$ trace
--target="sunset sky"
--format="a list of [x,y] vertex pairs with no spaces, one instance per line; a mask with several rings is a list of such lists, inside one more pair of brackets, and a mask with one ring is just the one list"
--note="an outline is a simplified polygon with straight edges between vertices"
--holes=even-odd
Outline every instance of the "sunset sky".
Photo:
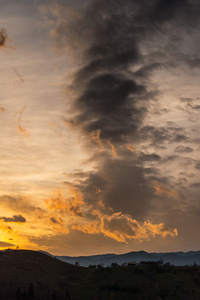
[[0,249],[11,248],[42,250],[59,255],[86,255],[106,253],[122,253],[141,250],[153,252],[200,250],[199,230],[200,226],[200,21],[200,0],[30,0],[2,0],[0,12],[0,60],[1,64],[0,83],[0,139]]

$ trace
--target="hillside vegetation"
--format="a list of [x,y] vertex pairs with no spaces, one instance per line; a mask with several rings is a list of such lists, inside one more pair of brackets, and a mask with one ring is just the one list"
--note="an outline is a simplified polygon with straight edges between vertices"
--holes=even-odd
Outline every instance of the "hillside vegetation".
[[200,300],[200,267],[195,265],[182,267],[172,266],[169,264],[163,264],[150,262],[137,265],[123,266],[119,266],[114,263],[112,267],[102,268],[100,265],[96,268],[93,267],[87,268],[68,264],[43,253],[25,250],[12,251],[2,252],[0,256],[0,300],[25,299],[40,299],[44,300],[48,299],[73,300],[105,300],[109,299],[118,300],[155,300],[161,299],[170,300],[181,299],[188,300]]

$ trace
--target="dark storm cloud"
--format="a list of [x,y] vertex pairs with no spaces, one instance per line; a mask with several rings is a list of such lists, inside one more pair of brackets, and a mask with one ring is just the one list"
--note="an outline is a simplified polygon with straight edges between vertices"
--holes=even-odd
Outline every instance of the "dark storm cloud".
[[[70,88],[76,94],[71,104],[73,117],[63,119],[69,124],[79,129],[86,134],[100,130],[101,139],[117,143],[123,143],[127,140],[136,139],[141,135],[137,132],[141,126],[147,112],[149,100],[155,101],[158,94],[157,87],[150,85],[149,79],[155,70],[172,68],[181,64],[180,57],[184,56],[179,47],[179,40],[185,40],[187,33],[197,25],[200,8],[198,3],[185,0],[154,0],[149,3],[145,1],[133,0],[104,1],[94,0],[84,9],[78,11],[74,14],[67,14],[66,9],[60,9],[59,13],[60,19],[54,34],[59,48],[70,48],[70,53],[74,56],[79,66],[74,75]],[[183,133],[167,137],[168,132],[162,132],[165,128],[159,128],[155,134],[162,139],[178,142],[186,141],[187,137]],[[186,61],[188,56],[184,53]]]
[[[177,0],[175,1],[165,1],[167,0],[153,1],[149,5],[144,1],[112,1],[100,1],[92,1],[88,7],[76,20],[69,23],[62,20],[57,29],[57,38],[58,44],[63,45],[64,41],[76,41],[79,55],[82,59],[81,66],[74,75],[74,79],[71,85],[71,89],[75,91],[79,90],[79,94],[74,101],[72,107],[73,107],[74,117],[65,121],[70,124],[78,127],[88,133],[97,130],[101,130],[101,139],[114,139],[118,141],[125,137],[133,137],[137,132],[138,127],[140,126],[148,109],[148,100],[156,98],[157,90],[149,87],[148,80],[153,71],[159,68],[176,63],[168,60],[168,54],[154,49],[145,56],[141,49],[146,38],[148,39],[162,33],[169,35],[168,29],[164,28],[167,21],[170,28],[170,22],[175,22],[177,18],[183,20],[183,16],[187,17],[193,7],[188,1]],[[176,136],[177,141],[183,140],[185,136]],[[157,61],[152,63],[152,58]],[[133,72],[134,67],[138,70]]]
[[81,181],[78,187],[85,197],[85,200],[94,204],[100,199],[104,202],[107,208],[111,207],[115,211],[120,211],[123,213],[129,213],[138,220],[142,220],[147,212],[152,208],[151,201],[154,193],[151,182],[145,179],[145,170],[141,167],[136,166],[136,161],[126,159],[110,160],[108,159],[99,164],[99,168],[95,171],[90,173],[87,178]]
[[5,222],[21,223],[25,223],[26,221],[26,219],[21,215],[13,215],[13,217],[0,217],[0,221],[1,220]]
[[[69,50],[76,63],[76,68],[67,91],[72,93],[70,117],[65,116],[64,121],[82,133],[82,138],[86,140],[93,155],[90,161],[97,161],[96,167],[93,172],[83,173],[75,172],[72,178],[80,179],[76,185],[83,194],[86,202],[94,204],[100,199],[105,203],[106,207],[118,212],[129,213],[136,219],[144,220],[153,208],[153,201],[155,194],[151,178],[145,176],[153,174],[155,178],[161,174],[159,169],[142,167],[145,162],[156,163],[165,161],[156,153],[142,152],[129,150],[126,146],[133,142],[133,146],[145,141],[157,148],[162,148],[161,144],[191,142],[184,129],[172,123],[161,126],[150,126],[142,124],[150,108],[150,103],[158,102],[159,92],[158,87],[151,84],[151,77],[153,73],[163,69],[169,70],[189,61],[189,55],[185,55],[182,63],[179,55],[181,51],[179,42],[185,40],[188,34],[197,24],[200,6],[191,1],[183,0],[155,0],[151,1],[139,0],[97,0],[90,3],[86,9],[78,11],[74,14],[66,16],[66,10],[59,10],[60,19],[54,34],[56,38],[58,48]],[[157,184],[157,198],[173,197],[177,194],[167,187],[168,180],[160,177],[160,182],[165,182],[166,186]],[[115,158],[107,153],[108,144],[115,147],[116,154]],[[95,153],[99,146],[101,152],[101,161],[98,161],[100,154]],[[177,148],[176,152],[189,151],[184,148]],[[177,159],[175,155],[168,158],[168,160]],[[88,141],[91,136],[93,144]],[[67,98],[69,102],[70,97],[68,92]],[[166,109],[160,113],[167,113]]]

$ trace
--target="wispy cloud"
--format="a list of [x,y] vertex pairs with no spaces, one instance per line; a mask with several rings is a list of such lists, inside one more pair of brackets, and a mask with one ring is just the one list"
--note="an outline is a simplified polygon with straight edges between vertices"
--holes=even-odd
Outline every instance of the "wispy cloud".
[[19,79],[21,83],[24,83],[24,76],[19,73],[14,67],[13,69],[15,73]]
[[0,241],[0,248],[12,247],[15,246],[14,244],[6,242]]
[[25,105],[19,113],[18,120],[18,129],[20,133],[26,137],[29,137],[29,131],[28,133],[27,129],[23,128],[21,124],[21,122],[22,116],[25,110],[26,110],[26,106]]
[[31,198],[28,196],[21,196],[16,197],[8,195],[1,195],[0,197],[1,203],[1,207],[3,207],[12,211],[16,213],[21,212],[21,213],[30,214],[36,214],[36,215],[43,212],[43,211],[40,207],[32,205],[31,202]]

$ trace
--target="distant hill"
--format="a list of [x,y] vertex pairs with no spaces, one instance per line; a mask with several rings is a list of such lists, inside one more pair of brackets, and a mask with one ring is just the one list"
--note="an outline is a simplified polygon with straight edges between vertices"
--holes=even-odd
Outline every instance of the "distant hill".
[[[3,300],[103,300],[171,300],[196,300],[200,299],[200,266],[188,266],[182,267],[172,266],[168,263],[162,265],[160,263],[151,262],[127,266],[118,266],[115,264],[111,267],[102,268],[101,266],[88,268],[72,265],[61,261],[51,256],[47,253],[43,253],[35,251],[21,250],[10,250],[6,251],[0,251],[0,299]],[[149,257],[147,252],[137,252],[138,259]],[[104,259],[111,259],[114,255],[103,255]],[[193,257],[193,253],[187,253],[187,257]],[[132,254],[130,253],[126,256],[132,258]],[[179,257],[186,255],[180,252]],[[151,254],[154,255],[157,257],[158,254]]]
[[157,261],[161,260],[165,263],[168,262],[176,266],[192,265],[193,263],[200,264],[200,251],[180,252],[158,253],[148,253],[144,251],[140,251],[136,252],[132,252],[125,254],[116,255],[116,254],[97,255],[89,256],[80,256],[76,257],[64,256],[55,256],[61,260],[67,262],[71,264],[75,264],[77,262],[82,266],[88,267],[90,265],[94,265],[103,264],[105,267],[110,265],[114,262],[120,265],[124,263],[134,262],[138,263],[141,261]]

